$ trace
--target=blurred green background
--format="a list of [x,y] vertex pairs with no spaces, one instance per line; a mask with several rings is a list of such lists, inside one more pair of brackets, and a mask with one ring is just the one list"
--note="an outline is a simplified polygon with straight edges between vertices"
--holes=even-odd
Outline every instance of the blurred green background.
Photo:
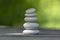
[[24,22],[24,18],[25,10],[32,7],[34,8],[35,7],[37,3],[36,2],[38,1],[32,0],[0,0],[0,25],[12,26],[10,27],[15,26],[13,27],[18,26],[16,27],[20,26],[21,27],[22,26]]
[[17,26],[21,27],[22,27],[22,26],[24,22],[24,18],[25,10],[29,8],[36,8],[37,9],[37,13],[38,15],[37,16],[39,25],[40,23],[40,28],[53,29],[57,30],[55,29],[60,30],[60,0],[0,0],[0,25],[4,25],[11,26],[11,27],[14,26],[15,28],[15,26],[19,27]]

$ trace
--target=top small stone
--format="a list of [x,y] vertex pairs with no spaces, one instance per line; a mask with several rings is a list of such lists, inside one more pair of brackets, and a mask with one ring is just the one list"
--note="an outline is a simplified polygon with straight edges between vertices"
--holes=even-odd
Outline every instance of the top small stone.
[[34,8],[29,8],[31,9],[27,9],[26,12],[27,13],[33,13],[37,10]]

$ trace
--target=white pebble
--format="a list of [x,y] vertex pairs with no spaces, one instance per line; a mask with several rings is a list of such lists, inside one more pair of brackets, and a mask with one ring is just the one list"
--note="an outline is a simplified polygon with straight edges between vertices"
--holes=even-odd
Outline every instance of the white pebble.
[[26,14],[24,15],[28,17],[32,16],[33,17],[38,15],[35,13],[32,14]]
[[27,9],[26,12],[27,13],[33,13],[37,10],[34,8],[29,8],[31,9]]
[[32,34],[39,34],[39,30],[25,30],[24,29],[23,34],[29,34],[27,35]]
[[37,18],[35,17],[25,17],[24,21],[25,20],[27,22],[36,22],[37,20]]
[[24,25],[23,25],[25,29],[36,29],[40,26],[39,25],[38,23],[24,23]]

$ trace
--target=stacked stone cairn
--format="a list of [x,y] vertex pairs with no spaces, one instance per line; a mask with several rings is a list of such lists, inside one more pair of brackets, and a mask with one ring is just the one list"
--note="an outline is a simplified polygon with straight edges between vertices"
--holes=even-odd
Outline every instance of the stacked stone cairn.
[[23,31],[23,35],[24,34],[32,35],[39,34],[39,29],[38,31],[39,24],[37,23],[37,19],[36,15],[37,17],[36,10],[37,9],[32,8],[28,9],[27,8],[25,16],[27,17],[24,18],[25,22],[23,25],[23,27],[26,29]]

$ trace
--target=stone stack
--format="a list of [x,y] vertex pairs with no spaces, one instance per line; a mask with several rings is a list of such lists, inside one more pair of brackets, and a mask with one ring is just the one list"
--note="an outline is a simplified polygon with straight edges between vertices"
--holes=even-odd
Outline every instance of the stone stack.
[[26,23],[23,24],[23,26],[25,29],[23,32],[23,34],[32,34],[30,35],[35,34],[39,34],[39,29],[38,31],[39,24],[37,23],[37,19],[36,15],[37,17],[36,10],[37,9],[31,8],[29,9],[27,9],[26,12],[25,16],[26,16],[24,20],[25,20]]

